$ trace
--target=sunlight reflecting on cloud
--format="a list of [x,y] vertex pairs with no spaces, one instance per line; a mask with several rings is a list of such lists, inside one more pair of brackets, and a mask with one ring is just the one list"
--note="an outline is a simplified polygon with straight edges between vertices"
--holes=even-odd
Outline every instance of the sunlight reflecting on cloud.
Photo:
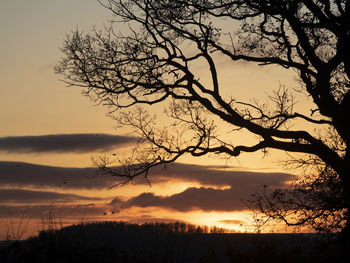
[[0,218],[4,219],[9,218],[9,210],[13,219],[21,218],[24,213],[31,216],[36,221],[40,220],[41,216],[51,210],[65,222],[85,222],[110,220],[135,222],[139,223],[160,221],[164,222],[185,221],[189,223],[227,228],[233,231],[252,231],[253,226],[243,215],[247,216],[246,207],[242,199],[253,193],[265,184],[272,188],[281,187],[286,187],[286,183],[296,178],[292,175],[284,173],[253,172],[231,167],[194,165],[179,163],[169,166],[166,170],[160,167],[153,169],[150,175],[151,188],[146,180],[139,178],[127,185],[106,190],[116,182],[114,177],[97,175],[96,169],[86,168],[67,168],[16,162],[0,162],[0,181],[1,197],[3,201],[0,205]]

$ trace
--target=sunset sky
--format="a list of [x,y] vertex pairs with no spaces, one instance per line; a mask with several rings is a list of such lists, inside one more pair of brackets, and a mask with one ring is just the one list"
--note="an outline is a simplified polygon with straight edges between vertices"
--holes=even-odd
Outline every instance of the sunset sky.
[[[109,12],[94,0],[0,0],[0,79],[0,238],[10,219],[26,215],[38,224],[50,209],[63,218],[64,223],[112,219],[139,222],[182,220],[191,223],[205,225],[215,225],[243,232],[252,228],[247,208],[242,200],[265,185],[281,187],[295,178],[279,164],[287,157],[284,152],[271,151],[270,155],[264,157],[262,153],[246,154],[230,160],[209,156],[197,159],[187,157],[166,168],[160,167],[152,171],[149,178],[152,186],[140,178],[132,184],[107,190],[116,182],[114,178],[96,173],[90,158],[101,154],[121,156],[135,144],[135,138],[127,130],[115,129],[116,122],[105,115],[109,109],[98,106],[82,95],[78,87],[67,87],[54,72],[54,67],[63,55],[60,50],[67,34],[78,28],[88,33],[93,25],[101,26],[111,18]],[[265,68],[243,63],[233,64],[223,61],[221,65],[222,81],[227,87],[225,93],[246,100],[255,97],[262,100],[266,99],[266,92],[282,84],[292,87],[296,85],[294,72],[270,67]],[[242,132],[239,139],[251,139]]]

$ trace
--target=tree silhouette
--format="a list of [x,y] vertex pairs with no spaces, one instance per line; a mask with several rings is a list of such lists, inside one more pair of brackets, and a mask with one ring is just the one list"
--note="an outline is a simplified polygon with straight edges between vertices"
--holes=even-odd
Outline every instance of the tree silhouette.
[[[109,159],[104,157],[96,161],[101,170],[109,174],[121,177],[126,182],[139,175],[147,177],[149,169],[154,166],[173,162],[183,155],[201,156],[212,153],[235,157],[244,152],[266,151],[273,149],[304,154],[302,158],[294,160],[297,165],[316,167],[318,172],[313,174],[296,186],[296,190],[273,192],[264,191],[257,200],[262,211],[289,222],[292,210],[300,220],[291,224],[302,224],[320,219],[328,212],[333,215],[341,229],[349,229],[350,161],[348,145],[350,140],[350,107],[349,103],[350,71],[350,2],[345,0],[151,0],[107,0],[100,3],[113,13],[113,22],[102,31],[95,30],[89,34],[77,31],[68,36],[62,49],[64,56],[56,68],[56,72],[62,74],[69,85],[82,87],[84,94],[96,102],[110,106],[113,116],[121,126],[130,126],[142,140],[131,156],[123,160],[119,169],[109,167]],[[262,104],[257,101],[244,102],[235,99],[235,87],[230,87],[231,97],[224,94],[218,71],[218,58],[224,58],[233,62],[245,61],[263,66],[274,65],[296,71],[301,88],[296,91],[290,91],[282,87],[272,93],[269,104]],[[141,106],[156,105],[164,102],[168,104],[166,115],[175,121],[167,127],[159,126],[159,121]],[[232,143],[227,136],[234,138],[236,133],[243,129],[260,138],[253,145]],[[299,113],[294,106],[294,92],[300,92],[312,98],[313,107]],[[201,80],[196,69],[199,65],[206,68],[210,81]],[[231,130],[225,138],[218,131],[223,124]],[[305,129],[293,129],[295,123],[303,123]],[[330,192],[338,194],[329,199]],[[288,201],[295,205],[287,207]],[[313,128],[318,129],[319,133],[313,132]]]

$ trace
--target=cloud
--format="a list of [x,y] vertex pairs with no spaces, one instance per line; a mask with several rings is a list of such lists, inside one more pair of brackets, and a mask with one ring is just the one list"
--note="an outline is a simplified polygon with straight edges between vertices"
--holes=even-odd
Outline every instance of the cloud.
[[[101,174],[94,168],[67,168],[32,164],[17,162],[8,162],[0,161],[0,187],[7,188],[15,186],[18,187],[34,187],[38,188],[51,187],[66,189],[105,189],[115,184],[118,178],[108,175]],[[214,166],[205,166],[185,164],[178,163],[170,166],[166,169],[158,168],[151,170],[149,178],[153,185],[172,181],[177,182],[196,182],[207,188],[237,188],[244,192],[250,193],[265,184],[271,187],[285,187],[287,182],[295,179],[295,176],[285,173],[271,173],[240,171],[233,171],[226,168]],[[149,184],[143,177],[136,179],[135,184]]]
[[119,204],[120,206],[129,207],[135,206],[140,207],[158,207],[185,212],[194,210],[211,211],[237,211],[246,210],[247,208],[242,199],[243,198],[247,197],[254,192],[245,191],[239,187],[222,190],[200,187],[202,188],[196,188],[192,187],[185,190],[186,191],[169,196],[160,196],[153,193],[143,193],[126,201],[121,201],[119,198],[112,201],[113,206]]
[[105,175],[99,175],[96,168],[67,168],[32,164],[17,162],[0,162],[0,186],[5,187],[13,186],[20,187],[34,187],[38,188],[47,187],[52,187],[66,189],[106,189],[115,183],[115,178]]
[[49,204],[25,205],[18,205],[16,206],[4,204],[5,205],[0,204],[0,218],[8,218],[9,216],[12,218],[20,218],[23,216],[26,218],[32,218],[41,219],[41,216],[50,214],[54,217],[52,220],[62,219],[67,220],[70,218],[85,219],[90,219],[95,216],[96,217],[101,217],[108,207],[106,206],[98,206],[94,204],[57,204],[53,205]]
[[27,136],[5,137],[0,137],[0,151],[12,152],[15,153],[67,153],[72,152],[76,153],[95,152],[104,152],[112,150],[124,145],[130,144],[136,141],[135,137],[104,134],[60,134],[56,135]]
[[155,183],[165,182],[174,179],[184,181],[194,181],[206,186],[230,186],[248,187],[250,188],[265,185],[273,187],[284,187],[288,181],[296,180],[296,176],[286,173],[259,172],[245,171],[238,167],[218,166],[210,166],[187,164],[176,163],[165,169],[158,167],[150,171],[149,179]]
[[[200,210],[207,211],[240,211],[248,209],[243,201],[249,198],[249,196],[259,190],[263,185],[267,185],[271,188],[283,188],[288,187],[287,183],[296,178],[293,175],[281,173],[264,173],[241,171],[221,171],[202,166],[180,164],[176,169],[171,172],[157,176],[163,180],[175,177],[180,180],[195,181],[208,186],[204,187],[194,187],[188,188],[182,192],[168,196],[160,196],[150,192],[141,194],[126,201],[116,198],[110,204],[128,207],[136,206],[139,207],[160,207],[173,210],[182,211]],[[223,189],[215,188],[212,186],[227,186]]]
[[[184,164],[180,163],[168,166],[166,170],[160,167],[149,172],[152,185],[166,183],[196,182],[199,187],[190,187],[179,193],[168,195],[160,195],[154,192],[145,192],[132,197],[126,200],[120,196],[111,201],[106,201],[98,206],[94,204],[98,198],[88,198],[76,195],[41,191],[11,190],[11,188],[33,188],[37,190],[41,188],[82,189],[105,189],[114,184],[116,179],[107,175],[98,175],[95,168],[66,168],[14,162],[0,162],[0,197],[3,210],[0,214],[6,215],[5,205],[11,203],[25,203],[36,209],[32,204],[41,204],[40,209],[47,207],[39,200],[61,204],[60,210],[67,215],[77,215],[82,214],[103,216],[104,211],[111,209],[122,211],[135,208],[158,208],[183,212],[199,210],[204,211],[230,212],[247,210],[247,208],[242,200],[247,198],[253,193],[261,189],[264,184],[272,188],[287,188],[289,182],[297,178],[293,175],[285,173],[271,173],[242,171],[234,167],[207,166]],[[91,200],[92,205],[88,206],[73,206],[68,203]],[[136,183],[148,184],[144,179],[138,178]]]
[[6,204],[7,203],[22,203],[20,204],[27,203],[42,203],[46,204],[53,203],[67,203],[81,201],[92,201],[103,200],[100,198],[96,198],[88,197],[72,194],[68,194],[60,193],[49,191],[36,191],[32,190],[14,189],[0,189],[0,203]]
[[[153,192],[148,192],[142,193],[127,200],[117,197],[111,201],[110,205],[121,208],[134,207],[159,207],[179,211],[189,211],[193,210],[212,211],[241,211],[247,209],[242,199],[246,199],[253,193],[261,189],[264,184],[272,188],[283,188],[288,187],[288,182],[297,178],[291,174],[283,173],[269,173],[231,170],[236,168],[228,167],[181,164],[170,165],[166,170],[159,167],[150,171],[150,178],[153,184],[168,182],[180,183],[185,181],[199,183],[202,187],[191,187],[179,193],[167,196],[161,196]],[[16,188],[31,187],[37,188],[52,187],[66,189],[105,189],[115,184],[116,178],[108,175],[97,174],[97,170],[93,168],[64,168],[23,163],[9,162],[0,162],[0,187],[8,189],[15,186]],[[137,183],[147,183],[144,179],[138,178]],[[28,200],[35,200],[35,196],[30,197],[28,192]],[[50,196],[55,200],[61,197],[52,195]],[[7,193],[3,193],[5,199]],[[70,199],[75,199],[71,195]]]

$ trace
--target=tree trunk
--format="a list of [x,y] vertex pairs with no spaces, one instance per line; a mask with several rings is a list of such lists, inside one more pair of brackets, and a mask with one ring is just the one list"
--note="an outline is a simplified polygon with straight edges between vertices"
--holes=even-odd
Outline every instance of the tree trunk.
[[340,234],[340,240],[339,238],[342,253],[344,258],[346,257],[346,258],[350,259],[350,249],[349,251],[350,245],[350,177],[350,155],[348,150],[345,156],[344,161],[346,166],[345,173],[341,176],[342,186],[344,193],[344,205],[346,210],[345,215],[345,226],[341,233]]

